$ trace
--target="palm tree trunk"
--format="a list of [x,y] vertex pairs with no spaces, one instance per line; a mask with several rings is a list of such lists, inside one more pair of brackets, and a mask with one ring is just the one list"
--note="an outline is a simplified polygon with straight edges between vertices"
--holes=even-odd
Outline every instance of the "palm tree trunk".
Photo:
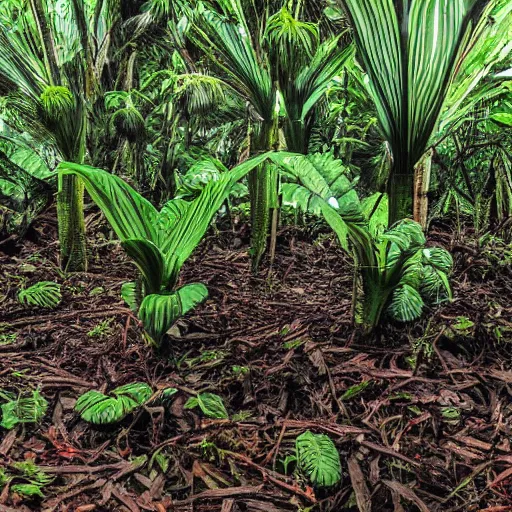
[[[267,248],[267,242],[272,217],[277,221],[278,197],[278,172],[274,164],[266,162],[249,173],[249,189],[251,208],[251,246],[252,268],[256,271]],[[253,152],[269,151],[273,148],[278,138],[277,123],[273,119],[271,123],[262,124],[260,131],[253,139],[250,146]],[[271,242],[271,252],[275,252],[275,231]]]
[[387,189],[389,200],[389,208],[388,225],[391,226],[400,220],[407,218],[411,218],[413,214],[414,180],[414,172],[406,173],[397,173],[392,171],[389,177]]
[[414,220],[420,224],[424,230],[426,230],[428,217],[428,194],[430,182],[432,159],[432,151],[428,151],[422,158],[415,168],[414,199]]
[[87,265],[86,243],[84,213],[84,187],[82,182],[75,176],[59,176],[59,190],[57,198],[58,226],[60,245],[61,268],[68,272],[86,271]]
[[47,66],[48,77],[53,85],[61,85],[61,78],[60,69],[58,64],[57,55],[54,42],[47,20],[42,0],[30,0],[31,9],[37,26],[42,45],[42,50],[46,68]]

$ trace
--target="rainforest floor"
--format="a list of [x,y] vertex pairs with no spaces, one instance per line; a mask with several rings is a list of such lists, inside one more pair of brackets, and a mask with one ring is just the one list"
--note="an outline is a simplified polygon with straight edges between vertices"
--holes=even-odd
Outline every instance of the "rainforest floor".
[[[428,313],[415,325],[391,325],[367,339],[352,325],[353,282],[351,262],[327,235],[286,228],[280,232],[275,263],[254,275],[251,271],[246,227],[211,233],[182,271],[182,282],[205,282],[210,292],[209,300],[179,322],[160,353],[145,345],[137,320],[120,300],[120,284],[135,277],[134,269],[97,215],[88,216],[90,263],[88,272],[65,276],[59,269],[56,219],[48,212],[33,226],[22,241],[0,241],[0,390],[19,393],[39,387],[50,406],[41,423],[20,425],[9,431],[0,428],[0,469],[10,470],[16,462],[31,459],[54,479],[43,489],[44,497],[27,500],[9,490],[9,484],[0,490],[0,512],[53,511],[86,512],[90,511],[269,512],[299,511],[426,512],[512,511],[512,300],[511,250],[501,245],[481,250],[470,235],[438,225],[430,231],[429,241],[452,251],[457,265],[453,277],[454,301]],[[178,391],[167,408],[142,409],[114,427],[95,427],[81,420],[73,410],[76,399],[91,388],[106,391],[135,381],[147,382],[155,390],[174,386]],[[283,462],[294,453],[295,437],[307,430],[329,435],[340,451],[343,480],[331,489],[312,489],[290,462],[286,476]],[[62,303],[54,310],[23,307],[16,298],[21,288],[44,280],[62,283]],[[213,420],[183,406],[196,392],[212,392],[224,398],[231,420]]]

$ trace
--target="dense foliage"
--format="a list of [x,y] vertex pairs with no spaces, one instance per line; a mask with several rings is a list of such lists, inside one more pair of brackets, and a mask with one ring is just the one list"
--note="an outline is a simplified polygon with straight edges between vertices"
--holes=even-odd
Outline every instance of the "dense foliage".
[[[490,241],[508,257],[512,238],[512,1],[506,0],[171,0],[0,0],[0,245],[37,237],[33,227],[42,218],[56,223],[55,248],[59,253],[58,278],[79,280],[88,271],[88,239],[100,230],[109,251],[120,245],[137,275],[119,280],[120,295],[128,307],[117,305],[127,317],[123,345],[132,320],[136,325],[138,341],[162,361],[175,363],[177,382],[183,360],[175,353],[176,327],[195,308],[200,313],[210,292],[202,279],[184,277],[182,271],[210,230],[222,226],[248,234],[238,245],[247,245],[253,276],[268,275],[267,288],[271,288],[280,228],[292,226],[306,233],[310,244],[327,236],[350,269],[352,307],[349,315],[353,337],[376,346],[386,329],[423,326],[421,318],[453,302],[451,278],[454,268],[453,248],[429,237],[431,226],[470,232],[481,245]],[[144,414],[167,414],[178,387],[157,388],[145,382],[126,383],[109,367],[105,386],[79,381],[82,393],[70,410],[87,423],[107,429],[132,417],[133,423],[117,440],[117,445]],[[295,473],[325,493],[343,481],[344,463],[331,437],[304,429],[294,440],[295,452],[282,461],[273,460],[273,469],[294,466]],[[38,384],[27,391],[0,390],[2,430],[42,422],[49,404]],[[197,425],[227,424],[238,420],[220,396],[183,379],[179,391],[190,396],[176,407],[178,418],[191,413]],[[30,283],[21,275],[15,295],[19,310],[51,313],[63,303],[76,307],[75,297],[50,278]],[[22,498],[40,498],[52,479],[29,461],[0,471],[3,504],[13,490]],[[307,355],[327,380],[340,416],[345,413],[342,401],[365,391],[367,380],[337,399],[329,369],[317,351]],[[462,316],[445,334],[453,339],[473,328]],[[418,504],[404,486],[392,488],[395,510],[402,510],[399,494]],[[192,473],[209,483],[213,470],[194,467]],[[401,433],[425,419],[420,411]],[[153,443],[151,465],[164,445]],[[109,329],[108,321],[90,334],[91,338]],[[359,488],[358,507],[368,511],[360,497],[369,491]],[[210,302],[231,299],[210,293]],[[205,454],[209,448],[206,437],[200,442]],[[253,463],[270,480],[272,473]],[[58,448],[52,431],[45,436]],[[221,449],[210,459],[222,461]],[[144,368],[150,381],[154,369]],[[271,408],[258,411],[263,419]],[[65,371],[58,378],[70,381]]]

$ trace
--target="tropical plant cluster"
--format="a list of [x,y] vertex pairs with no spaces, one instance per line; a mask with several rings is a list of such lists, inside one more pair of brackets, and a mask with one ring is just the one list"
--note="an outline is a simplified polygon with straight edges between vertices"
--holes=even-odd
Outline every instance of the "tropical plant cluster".
[[[45,215],[57,218],[60,272],[64,277],[87,272],[90,253],[88,218],[101,212],[102,222],[138,272],[134,281],[127,277],[119,292],[142,332],[141,340],[162,353],[169,349],[170,331],[176,323],[208,298],[209,290],[202,282],[183,282],[181,271],[213,226],[235,227],[234,219],[251,229],[247,248],[252,272],[271,274],[279,246],[277,239],[281,226],[319,223],[351,262],[354,333],[372,344],[389,324],[402,329],[454,299],[450,279],[455,263],[449,250],[428,238],[431,226],[469,227],[477,238],[498,237],[504,245],[512,243],[512,2],[507,0],[343,0],[317,3],[298,0],[3,0],[0,4],[0,239],[22,241]],[[169,402],[178,389],[154,390],[144,381],[84,392],[73,406],[78,418],[98,427],[115,424]],[[315,487],[333,487],[343,478],[340,456],[330,436],[306,431],[297,437],[290,461]],[[42,420],[49,405],[39,388],[26,392],[0,391],[3,430]],[[17,293],[20,308],[51,311],[67,300],[57,282],[23,283]],[[19,494],[39,497],[52,478],[27,463],[0,474],[0,483],[16,479]],[[214,421],[234,421],[221,396],[207,392],[191,394],[183,408]]]

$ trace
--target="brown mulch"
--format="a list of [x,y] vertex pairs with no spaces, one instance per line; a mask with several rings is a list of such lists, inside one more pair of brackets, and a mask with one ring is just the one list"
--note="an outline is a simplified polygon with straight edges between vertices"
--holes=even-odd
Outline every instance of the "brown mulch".
[[[455,302],[430,313],[413,326],[389,326],[374,339],[365,341],[351,323],[353,281],[350,260],[325,236],[312,243],[308,234],[287,228],[280,234],[276,263],[255,275],[251,274],[245,236],[227,231],[209,236],[183,271],[182,282],[203,281],[210,290],[209,300],[177,325],[167,347],[159,354],[145,346],[136,320],[118,297],[121,284],[134,276],[133,268],[94,217],[91,221],[90,271],[66,277],[58,269],[55,220],[49,215],[39,221],[22,244],[0,244],[0,337],[0,389],[17,392],[38,386],[50,405],[42,423],[0,431],[0,469],[30,458],[56,479],[44,489],[45,498],[28,502],[5,487],[0,490],[0,511],[86,511],[273,512],[306,510],[331,511],[512,511],[512,455],[510,448],[512,421],[512,364],[509,344],[512,339],[511,268],[497,250],[488,254],[442,230],[431,232],[431,240],[452,250],[458,267],[453,278]],[[84,422],[72,411],[77,396],[90,389],[108,390],[135,381],[147,382],[156,390],[171,386],[179,389],[169,406],[143,409],[117,426],[96,428]],[[307,429],[329,435],[340,451],[343,481],[332,489],[312,489],[292,464],[285,475],[282,462],[294,452],[294,439]],[[63,302],[53,311],[23,308],[16,299],[19,289],[42,280],[54,280],[62,284]],[[223,396],[232,420],[210,420],[183,406],[194,393],[207,391]],[[454,328],[462,315],[474,323],[464,331]]]

